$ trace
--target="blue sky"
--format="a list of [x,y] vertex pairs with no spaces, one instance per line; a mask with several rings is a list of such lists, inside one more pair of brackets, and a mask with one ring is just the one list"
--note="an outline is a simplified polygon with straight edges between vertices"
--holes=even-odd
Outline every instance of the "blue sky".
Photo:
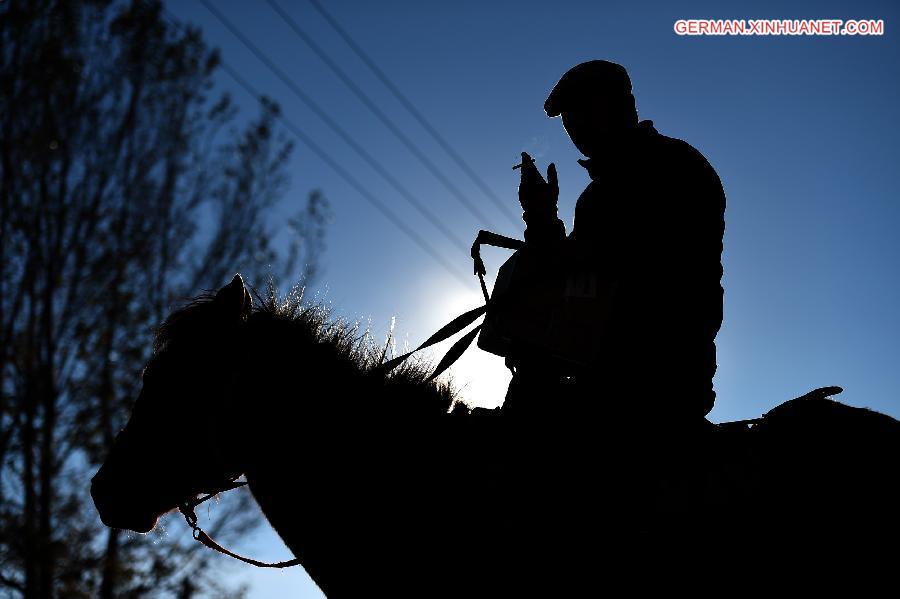
[[[522,149],[531,153],[543,167],[556,161],[560,178],[560,213],[570,231],[575,202],[588,180],[558,119],[547,119],[541,108],[547,93],[565,69],[585,60],[600,58],[617,61],[629,70],[641,119],[652,119],[660,133],[686,140],[703,153],[718,172],[727,195],[723,326],[718,336],[717,405],[710,418],[717,421],[755,417],[779,403],[821,385],[843,385],[842,401],[900,417],[900,317],[896,308],[900,303],[900,172],[900,45],[894,30],[899,5],[889,2],[694,2],[690,3],[588,2],[356,2],[334,0],[325,6],[516,215],[517,161]],[[276,222],[299,206],[311,189],[322,189],[334,211],[321,281],[314,291],[344,317],[363,320],[382,339],[393,317],[400,343],[418,344],[451,317],[480,303],[475,277],[465,286],[419,249],[299,142],[290,166],[291,186],[274,218]],[[279,3],[489,218],[487,224],[473,217],[348,90],[263,1],[222,1],[215,4],[415,195],[468,245],[480,227],[520,238],[521,234],[432,140],[305,0]],[[241,45],[197,0],[168,1],[168,9],[178,17],[201,26],[206,38],[248,81],[281,104],[284,113],[465,274],[471,273],[468,257],[425,220]],[[877,37],[682,37],[673,32],[675,20],[688,18],[799,18],[884,19],[885,35]],[[509,378],[501,360],[473,348],[450,374],[470,402],[499,405]],[[301,572],[254,572],[234,564],[228,575],[251,581],[251,598],[280,597],[293,588],[298,596],[319,596]],[[266,531],[244,547],[276,558],[287,553]],[[218,81],[251,115],[255,103],[223,73]],[[489,272],[495,272],[508,253],[486,251]]]

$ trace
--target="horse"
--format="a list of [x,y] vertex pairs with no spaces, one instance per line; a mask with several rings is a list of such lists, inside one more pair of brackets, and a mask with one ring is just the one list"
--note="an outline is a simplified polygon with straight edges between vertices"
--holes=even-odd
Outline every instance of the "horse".
[[698,573],[725,555],[759,559],[760,552],[821,556],[851,542],[854,548],[897,533],[897,517],[890,517],[899,495],[895,473],[900,439],[900,422],[882,414],[841,404],[827,397],[840,388],[828,388],[782,404],[754,422],[719,427],[696,438],[640,436],[637,426],[617,435],[618,423],[596,423],[547,399],[538,418],[510,418],[499,409],[472,408],[457,400],[450,386],[430,380],[426,366],[411,361],[389,371],[384,368],[387,350],[321,306],[305,304],[300,291],[280,299],[273,293],[255,303],[239,274],[229,284],[172,312],[157,330],[152,355],[142,374],[143,386],[129,419],[91,483],[91,494],[104,525],[144,533],[153,529],[159,517],[206,494],[230,488],[242,474],[265,516],[322,591],[330,597],[361,596],[383,588],[395,596],[519,596],[580,594],[602,581],[634,579],[653,567]]
[[458,556],[488,549],[475,543],[481,523],[471,516],[477,479],[469,471],[476,459],[478,424],[464,405],[456,402],[449,386],[428,381],[426,369],[413,362],[386,373],[378,369],[386,354],[345,322],[331,321],[325,308],[304,306],[299,295],[280,303],[273,298],[256,309],[239,275],[215,294],[203,295],[170,315],[158,329],[152,356],[143,371],[143,386],[128,422],[92,482],[91,493],[105,525],[141,532],[152,530],[158,518],[190,498],[224,486],[243,474],[260,508],[320,588],[330,596],[358,596],[361,589],[397,587],[400,579],[410,594],[433,587],[443,577],[450,579],[448,589],[457,578],[449,575]]

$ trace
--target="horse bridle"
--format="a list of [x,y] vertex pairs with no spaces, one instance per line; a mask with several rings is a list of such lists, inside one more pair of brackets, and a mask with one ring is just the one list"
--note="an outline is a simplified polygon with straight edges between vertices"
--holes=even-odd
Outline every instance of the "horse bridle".
[[229,481],[221,486],[208,492],[204,495],[181,503],[178,508],[185,520],[192,530],[192,538],[209,548],[243,562],[262,568],[286,568],[302,564],[299,559],[295,559],[272,563],[264,562],[242,556],[223,547],[210,537],[198,524],[198,519],[195,512],[196,507],[221,493],[236,489],[247,485],[247,481]]
[[[262,568],[285,568],[300,565],[302,561],[295,559],[270,563],[248,558],[224,548],[208,535],[199,525],[195,511],[196,507],[221,493],[247,486],[249,482],[236,480],[237,474],[230,475],[222,473],[223,483],[212,486],[199,495],[178,504],[178,509],[191,529],[193,539],[209,548],[243,562]],[[206,432],[208,437],[209,428]],[[213,443],[213,447],[218,447]]]
[[[486,312],[490,299],[484,279],[484,265],[480,256],[480,245],[485,244],[517,250],[524,242],[481,230],[470,252],[475,263],[475,273],[478,277],[485,300],[485,305],[468,311],[452,320],[433,335],[415,350],[382,363],[379,368],[386,373],[398,366],[414,353],[445,340],[462,330]],[[185,501],[177,506],[192,531],[192,537],[209,548],[243,562],[262,568],[284,568],[300,565],[301,561],[296,559],[272,563],[263,562],[242,556],[223,547],[214,540],[199,526],[194,508],[219,494],[245,486],[248,482],[229,479],[220,485],[209,490],[202,495]],[[479,330],[480,324],[455,344],[447,353],[427,380],[434,379],[456,361],[470,344]]]
[[[386,373],[398,366],[413,354],[447,339],[465,328],[486,312],[491,300],[484,279],[485,269],[480,254],[480,246],[484,244],[511,249],[519,249],[525,242],[482,230],[478,235],[471,249],[471,255],[474,262],[474,272],[478,277],[485,301],[485,305],[472,309],[453,319],[414,350],[382,363],[378,368]],[[179,504],[178,508],[192,530],[192,535],[195,540],[218,552],[252,565],[265,568],[284,568],[300,565],[300,560],[296,559],[273,563],[267,563],[242,556],[223,547],[211,538],[198,524],[195,508],[220,493],[246,486],[248,482],[229,480],[220,486],[213,488],[203,495]],[[455,362],[469,346],[480,329],[480,324],[453,345],[431,374],[427,380],[433,380]]]

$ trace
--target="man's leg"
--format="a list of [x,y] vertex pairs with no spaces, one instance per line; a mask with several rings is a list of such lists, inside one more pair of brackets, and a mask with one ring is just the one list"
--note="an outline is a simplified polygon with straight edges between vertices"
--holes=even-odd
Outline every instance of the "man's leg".
[[558,414],[570,406],[560,405],[562,387],[562,376],[555,369],[550,369],[533,361],[524,361],[517,361],[514,373],[509,385],[502,409],[503,414],[513,417],[546,416],[553,414]]

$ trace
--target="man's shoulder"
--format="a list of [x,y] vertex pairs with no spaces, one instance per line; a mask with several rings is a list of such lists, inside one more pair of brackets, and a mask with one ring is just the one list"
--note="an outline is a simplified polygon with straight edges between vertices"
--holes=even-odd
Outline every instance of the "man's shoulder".
[[658,132],[652,139],[658,151],[665,154],[667,158],[680,158],[685,161],[693,161],[711,167],[705,156],[693,146],[684,140],[677,138],[668,136]]
[[697,176],[702,176],[713,179],[720,184],[718,174],[704,155],[692,145],[681,139],[658,133],[653,138],[653,143],[655,147],[655,153],[659,162],[682,173],[693,173]]

